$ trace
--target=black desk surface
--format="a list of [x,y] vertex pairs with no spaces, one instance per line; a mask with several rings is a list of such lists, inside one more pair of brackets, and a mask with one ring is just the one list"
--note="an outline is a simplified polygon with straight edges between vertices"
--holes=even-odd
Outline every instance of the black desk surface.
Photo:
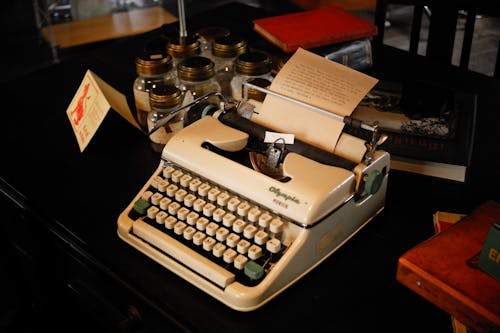
[[[134,58],[147,39],[159,34],[159,30],[136,37],[120,40],[35,73],[1,87],[3,95],[16,105],[5,108],[0,128],[2,160],[0,170],[2,190],[21,205],[46,219],[47,225],[90,259],[99,270],[140,297],[163,316],[175,322],[179,329],[206,332],[288,331],[299,326],[323,331],[356,332],[365,330],[378,331],[429,331],[431,327],[444,331],[449,330],[449,316],[398,283],[395,278],[398,257],[407,250],[433,234],[432,215],[436,210],[466,212],[489,199],[498,200],[498,181],[495,174],[499,167],[497,154],[499,137],[500,84],[489,78],[471,73],[463,74],[453,69],[431,66],[420,67],[421,59],[394,60],[401,52],[387,47],[385,58],[378,58],[372,75],[379,78],[395,75],[430,75],[438,80],[479,92],[479,111],[478,130],[470,183],[462,184],[391,171],[385,210],[339,250],[318,267],[265,306],[253,312],[243,313],[233,311],[154,262],[119,239],[116,232],[117,217],[149,177],[159,162],[159,155],[150,149],[147,137],[111,111],[85,151],[81,154],[65,112],[88,68],[132,99],[132,84],[135,77]],[[263,41],[235,16],[226,16],[226,25],[242,30],[253,44],[265,48]],[[229,13],[248,19],[263,14],[254,8],[229,5],[218,11],[219,16]],[[202,26],[209,23],[213,16],[208,15],[190,24]]]

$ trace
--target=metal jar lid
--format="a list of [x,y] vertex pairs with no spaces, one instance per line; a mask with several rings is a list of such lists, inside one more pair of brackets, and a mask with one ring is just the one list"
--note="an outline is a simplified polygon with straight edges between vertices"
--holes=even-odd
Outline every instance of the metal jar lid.
[[199,40],[193,36],[188,36],[186,37],[177,37],[170,39],[167,45],[167,53],[171,55],[174,59],[184,58],[199,55],[201,52],[201,48]]
[[168,54],[160,52],[145,52],[136,58],[135,62],[136,66],[136,72],[140,75],[155,75],[168,72],[172,69],[172,57]]
[[219,38],[214,40],[212,46],[212,51],[213,55],[218,57],[225,58],[232,58],[244,53],[247,52],[247,43],[241,36],[230,35],[225,37]]
[[253,52],[249,52],[243,53],[238,56],[235,61],[235,72],[245,75],[260,75],[268,73],[271,71],[271,63],[270,59],[266,54],[262,52],[255,51]]
[[186,58],[178,64],[177,70],[179,79],[187,81],[203,81],[211,78],[215,75],[214,62],[208,58],[199,56],[194,57]]
[[168,84],[163,85],[158,85],[153,88],[150,92],[150,101],[151,107],[166,108],[173,107],[179,105],[182,101],[182,97],[181,90],[174,85]]

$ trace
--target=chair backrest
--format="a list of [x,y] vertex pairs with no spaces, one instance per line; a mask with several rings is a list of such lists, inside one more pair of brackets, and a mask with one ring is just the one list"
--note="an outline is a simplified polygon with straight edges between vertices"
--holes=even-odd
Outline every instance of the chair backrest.
[[[489,15],[500,17],[498,9],[491,4],[496,1],[473,0],[469,1],[461,0],[451,1],[413,0],[377,0],[375,12],[375,23],[378,28],[378,34],[373,40],[375,56],[377,55],[377,50],[384,42],[384,34],[388,17],[388,11],[389,5],[409,5],[413,7],[413,12],[410,30],[408,53],[418,54],[420,43],[424,40],[421,35],[423,18],[429,20],[427,42],[425,50],[425,56],[447,64],[451,64],[455,48],[460,47],[459,61],[458,66],[468,70],[474,36],[477,15]],[[495,65],[493,76],[500,77],[500,39],[493,47],[497,49],[496,59],[492,59]],[[456,45],[459,40],[456,33],[459,16],[464,16],[463,38],[461,40],[461,45]]]

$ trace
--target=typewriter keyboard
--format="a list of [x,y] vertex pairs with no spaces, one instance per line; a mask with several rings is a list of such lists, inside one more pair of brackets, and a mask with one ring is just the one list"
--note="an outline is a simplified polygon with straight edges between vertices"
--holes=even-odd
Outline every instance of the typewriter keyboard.
[[167,164],[151,181],[149,186],[134,204],[134,208],[129,213],[129,217],[135,221],[133,232],[146,242],[223,288],[235,281],[247,286],[253,286],[259,283],[283,254],[287,247],[282,240],[283,229],[287,227],[287,221],[254,203],[191,172],[185,170],[173,164]]

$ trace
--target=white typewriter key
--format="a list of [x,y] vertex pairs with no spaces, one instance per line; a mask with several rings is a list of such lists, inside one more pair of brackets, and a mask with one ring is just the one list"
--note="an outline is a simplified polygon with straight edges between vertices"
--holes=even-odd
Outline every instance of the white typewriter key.
[[174,184],[171,184],[167,187],[166,192],[167,196],[172,197],[174,197],[175,193],[178,189],[178,186]]
[[163,178],[159,176],[155,176],[151,181],[151,186],[157,189],[158,187],[159,182],[163,181]]
[[205,231],[207,235],[211,236],[215,236],[216,232],[219,227],[219,225],[218,224],[214,222],[210,222],[206,227]]
[[164,178],[169,179],[170,178],[172,173],[176,170],[174,167],[170,166],[166,166],[163,170],[163,176]]
[[185,221],[187,219],[187,215],[191,212],[188,208],[184,207],[181,207],[177,212],[177,218],[180,220]]
[[190,225],[195,225],[197,220],[198,220],[199,216],[199,214],[195,212],[191,212],[187,214],[186,218],[186,222]]
[[207,183],[202,183],[198,188],[198,194],[202,197],[206,197],[208,193],[208,192],[211,188],[211,186]]
[[221,192],[217,197],[217,204],[222,207],[225,207],[230,197],[230,195],[226,192]]
[[216,209],[215,209],[212,215],[212,218],[217,222],[221,222],[223,218],[223,217],[226,213],[223,209],[219,208],[218,208]]
[[197,232],[196,229],[190,226],[188,226],[184,229],[183,234],[184,239],[188,240],[192,240],[193,237],[196,232]]
[[239,270],[243,269],[245,265],[248,261],[248,259],[247,257],[240,254],[238,254],[235,259],[234,262],[234,267]]
[[248,257],[251,259],[255,260],[261,257],[262,255],[262,248],[254,244],[250,246],[250,247],[248,250]]
[[184,205],[187,207],[192,207],[194,202],[197,198],[197,197],[192,194],[187,194],[184,198]]
[[195,200],[193,204],[193,209],[198,212],[201,212],[203,209],[203,207],[206,203],[206,201],[200,198],[199,198]]
[[181,170],[176,170],[171,174],[171,178],[172,182],[177,183],[179,183],[180,179],[184,174]]
[[254,238],[255,235],[257,231],[258,230],[256,226],[250,224],[246,226],[243,231],[243,234],[245,238],[250,239]]
[[236,211],[238,206],[241,202],[237,197],[233,197],[229,199],[227,205],[227,209],[232,212],[234,212]]
[[207,219],[203,217],[200,217],[196,222],[196,228],[201,231],[203,231],[205,230],[207,225],[208,225],[210,221]]
[[147,214],[148,218],[153,219],[155,219],[157,213],[160,211],[158,207],[156,206],[150,206],[147,210]]
[[233,214],[229,213],[226,213],[223,217],[222,222],[224,226],[228,227],[232,227],[233,224],[236,219],[236,218]]
[[185,197],[188,193],[187,191],[181,188],[175,192],[175,200],[179,202],[183,202],[183,201]]
[[217,197],[220,192],[221,191],[217,188],[213,187],[208,192],[207,196],[209,201],[215,202],[217,199]]
[[223,255],[223,259],[226,263],[230,263],[234,262],[235,259],[237,255],[237,252],[230,248],[229,248],[227,249],[226,249]]
[[194,178],[189,184],[189,190],[193,192],[196,192],[201,184],[202,183],[200,179],[198,178]]
[[270,224],[270,231],[273,233],[278,233],[282,231],[284,222],[282,221],[278,218],[273,218]]
[[211,203],[208,203],[203,206],[203,215],[208,216],[206,217],[211,217],[216,208],[216,206]]
[[150,198],[152,197],[153,193],[154,192],[152,192],[148,190],[148,191],[143,192],[142,196],[140,197],[145,201],[150,202]]
[[158,205],[160,201],[163,197],[163,195],[161,193],[157,192],[153,194],[150,199],[152,204],[154,205]]
[[244,229],[246,225],[246,222],[240,219],[237,219],[233,224],[233,226],[232,227],[234,232],[239,233],[243,232]]
[[192,180],[192,176],[188,175],[189,174],[184,174],[180,179],[179,184],[183,187],[188,187],[191,180]]
[[237,252],[242,254],[246,254],[248,250],[251,245],[251,243],[244,239],[242,239],[238,242],[237,247]]
[[222,242],[226,240],[226,239],[229,234],[229,230],[225,228],[221,227],[216,231],[216,238],[217,240]]
[[257,222],[259,217],[262,212],[257,207],[253,207],[248,211],[248,215],[247,217],[250,222],[255,223]]
[[168,206],[168,213],[172,215],[176,215],[178,210],[180,209],[181,205],[179,203],[175,202],[171,202]]
[[172,202],[172,200],[166,197],[163,197],[160,201],[160,207],[162,210],[166,210],[168,209],[168,205]]
[[240,236],[236,234],[232,233],[228,235],[226,239],[226,243],[229,247],[234,248],[238,243],[240,239]]
[[277,253],[280,251],[281,247],[281,241],[275,238],[270,238],[266,243],[266,248],[269,252],[273,253]]
[[211,251],[213,247],[216,244],[216,240],[211,237],[206,237],[203,241],[203,249],[207,251]]
[[246,202],[243,202],[239,204],[237,208],[237,213],[240,217],[244,217],[247,216],[249,210],[251,206]]
[[255,234],[254,241],[255,243],[259,245],[262,245],[266,243],[269,237],[268,233],[264,231],[260,230]]
[[178,221],[174,226],[174,232],[178,235],[182,235],[184,230],[187,226],[184,222]]
[[157,223],[159,224],[163,224],[165,220],[168,216],[168,214],[166,212],[162,211],[155,215],[157,216],[155,218]]
[[201,245],[206,236],[205,234],[199,231],[197,231],[193,236],[193,243],[196,245]]
[[174,228],[174,225],[179,221],[176,218],[172,216],[168,216],[165,220],[164,224],[166,228],[170,230]]
[[215,244],[212,250],[212,252],[214,256],[219,258],[223,256],[224,251],[226,250],[226,246],[221,243],[216,243],[218,244]]
[[263,228],[267,228],[268,227],[271,220],[272,220],[272,216],[271,215],[267,213],[264,213],[259,216],[258,225]]
[[158,191],[163,192],[165,192],[170,183],[168,182],[169,181],[163,180],[158,183]]

